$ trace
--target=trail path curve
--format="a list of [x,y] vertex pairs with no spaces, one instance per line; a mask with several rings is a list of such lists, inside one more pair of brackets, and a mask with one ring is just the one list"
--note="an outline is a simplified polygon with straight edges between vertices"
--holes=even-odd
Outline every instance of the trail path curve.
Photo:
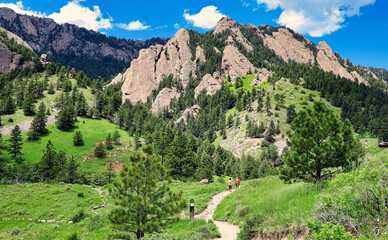
[[212,200],[208,203],[208,207],[202,212],[194,217],[197,218],[205,219],[206,221],[211,220],[215,223],[218,229],[221,234],[221,238],[217,238],[217,240],[236,240],[237,238],[238,233],[240,232],[240,228],[236,225],[226,222],[216,221],[213,219],[213,215],[217,206],[219,205],[224,198],[225,197],[231,193],[232,192],[226,191],[213,196]]

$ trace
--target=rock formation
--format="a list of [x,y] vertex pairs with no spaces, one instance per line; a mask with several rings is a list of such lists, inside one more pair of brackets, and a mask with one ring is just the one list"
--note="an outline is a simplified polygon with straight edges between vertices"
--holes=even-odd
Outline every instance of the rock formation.
[[221,84],[219,83],[220,82],[211,76],[213,75],[207,74],[203,77],[203,78],[199,85],[195,88],[195,98],[204,90],[205,90],[207,95],[214,95],[217,91],[221,89]]
[[269,77],[273,75],[273,72],[268,70],[265,68],[260,68],[257,73],[254,74],[255,78],[252,82],[251,85],[252,86],[258,86],[262,84],[267,81]]
[[350,73],[340,64],[338,59],[335,55],[332,50],[327,44],[326,42],[319,42],[319,44],[317,47],[317,62],[320,68],[327,72],[332,72],[337,75],[341,77],[349,79],[355,81],[357,80],[359,83],[363,83],[368,84],[366,80],[360,76],[357,72]]
[[310,64],[314,63],[314,55],[312,51],[307,47],[306,48],[306,43],[312,44],[311,42],[303,37],[302,41],[295,39],[292,33],[288,29],[284,28],[279,28],[278,31],[272,33],[272,36],[268,35],[263,32],[259,34],[263,37],[264,43],[267,47],[271,49],[286,62],[290,60],[293,61],[304,64]]
[[28,62],[23,60],[24,58],[22,55],[11,51],[7,46],[7,45],[0,41],[0,73],[5,74],[6,74],[15,69],[19,67],[24,68],[28,66],[33,66],[33,62]]
[[233,45],[229,45],[225,47],[223,54],[222,63],[221,68],[223,73],[230,76],[233,82],[235,81],[236,77],[241,75],[245,75],[250,71],[254,72],[255,68],[248,60],[244,55],[240,53],[238,49],[234,46]]
[[170,101],[175,98],[179,98],[180,94],[178,92],[175,88],[163,88],[159,93],[152,105],[151,112],[155,114],[157,114],[164,110],[162,109],[169,108]]
[[185,111],[183,112],[181,117],[176,120],[176,123],[182,122],[182,121],[186,123],[187,121],[187,116],[189,115],[195,117],[197,116],[201,108],[197,105],[193,105],[192,107],[185,109]]
[[[138,101],[145,102],[152,91],[158,87],[160,82],[171,74],[182,82],[182,84],[185,88],[190,76],[195,76],[196,63],[191,60],[192,55],[188,44],[190,39],[187,29],[181,29],[176,34],[165,46],[160,45],[152,46],[150,48],[141,50],[137,59],[133,61],[130,68],[126,72],[123,77],[124,83],[122,87],[123,101],[128,99],[133,103]],[[201,52],[199,48],[197,52]],[[203,56],[199,56],[200,60]]]

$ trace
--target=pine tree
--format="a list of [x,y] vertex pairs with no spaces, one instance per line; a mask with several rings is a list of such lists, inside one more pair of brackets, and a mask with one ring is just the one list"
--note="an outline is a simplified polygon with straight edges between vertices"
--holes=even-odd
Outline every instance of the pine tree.
[[64,182],[74,184],[77,179],[78,179],[79,173],[78,174],[79,163],[75,160],[73,156],[71,156],[67,161],[65,168],[65,177]]
[[80,131],[76,131],[74,136],[73,137],[73,145],[76,146],[82,146],[84,145],[83,136],[82,138],[82,133]]
[[210,181],[208,182],[213,182],[213,170],[212,172],[213,167],[213,163],[210,156],[207,154],[203,154],[200,160],[199,166],[197,169],[197,178],[200,180],[204,179],[208,179]]
[[115,145],[120,145],[120,139],[121,137],[118,131],[116,130],[113,135],[112,140],[113,141]]
[[295,106],[294,104],[290,104],[290,105],[287,109],[287,123],[292,123],[293,119],[297,116],[297,114],[295,110]]
[[130,233],[135,234],[137,239],[141,239],[145,233],[151,233],[160,229],[168,222],[167,219],[169,219],[182,210],[186,205],[182,198],[182,192],[172,192],[169,187],[170,181],[162,181],[162,177],[165,175],[165,171],[159,160],[151,157],[151,151],[148,147],[144,149],[146,156],[138,154],[131,157],[131,163],[130,167],[125,165],[118,180],[114,182],[114,186],[111,190],[111,195],[118,207],[110,211],[108,216],[116,233],[115,237],[120,238],[126,236]]
[[32,122],[31,126],[31,130],[35,131],[38,135],[42,135],[42,134],[46,133],[47,129],[46,128],[47,123],[46,108],[45,104],[42,102],[39,106],[38,110]]
[[78,95],[76,103],[76,110],[77,116],[86,116],[87,114],[88,109],[88,105],[84,96],[82,92],[81,91]]
[[352,124],[347,119],[341,123],[337,116],[321,102],[315,102],[312,108],[302,112],[293,120],[294,132],[288,131],[289,139],[288,144],[292,151],[288,151],[284,156],[285,164],[280,176],[284,181],[289,182],[293,180],[301,180],[307,182],[316,182],[321,181],[330,177],[335,173],[343,170],[352,165],[352,162],[357,161],[357,156],[353,153],[357,143],[353,136]]
[[138,150],[142,145],[139,137],[137,133],[136,133],[134,137],[135,145],[135,150]]
[[11,133],[11,137],[9,141],[9,146],[8,151],[10,154],[12,159],[16,160],[21,153],[22,145],[23,144],[22,140],[20,127],[17,124],[12,131]]
[[5,145],[3,141],[2,135],[0,132],[0,182],[7,174],[6,165],[7,167],[7,162],[6,158],[3,157],[3,153],[2,150],[5,149]]
[[35,108],[34,97],[32,93],[28,95],[27,96],[23,103],[23,107],[24,115],[29,116],[31,116],[35,114]]
[[113,147],[111,135],[109,132],[105,141],[105,143],[106,149],[110,150],[114,148]]
[[52,83],[50,83],[48,89],[48,94],[52,95],[53,94],[55,93],[54,84]]
[[74,105],[73,107],[71,103],[69,103],[65,105],[58,114],[57,125],[60,130],[67,131],[71,130],[74,126],[75,116]]
[[11,114],[15,113],[16,107],[13,99],[12,96],[8,96],[6,100],[5,105],[4,113],[7,114]]
[[191,177],[195,173],[196,165],[196,156],[190,147],[189,143],[186,137],[181,134],[177,134],[170,146],[168,154],[166,158],[166,165],[168,173],[173,177],[181,180],[185,180],[186,178]]
[[99,143],[95,149],[94,154],[97,158],[101,158],[104,157],[106,153],[105,152],[105,148],[103,144],[101,143]]
[[114,173],[113,172],[114,168],[113,167],[113,162],[111,161],[109,161],[106,168],[107,172],[108,180],[109,185],[111,183],[111,179]]
[[57,169],[57,154],[53,145],[49,139],[44,152],[43,150],[43,156],[39,162],[38,163],[38,172],[48,181],[55,178],[55,174]]

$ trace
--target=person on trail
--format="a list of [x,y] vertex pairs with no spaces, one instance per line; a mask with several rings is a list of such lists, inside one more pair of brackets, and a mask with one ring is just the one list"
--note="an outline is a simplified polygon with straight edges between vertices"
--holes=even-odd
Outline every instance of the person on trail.
[[236,190],[239,188],[240,182],[239,178],[237,177],[235,180],[235,186]]
[[230,177],[228,183],[229,191],[232,191],[232,185],[233,187],[232,180]]

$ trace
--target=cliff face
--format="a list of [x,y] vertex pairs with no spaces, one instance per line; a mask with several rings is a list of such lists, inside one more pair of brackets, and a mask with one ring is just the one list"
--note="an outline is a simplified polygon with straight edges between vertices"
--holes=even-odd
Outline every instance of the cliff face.
[[[102,76],[105,77],[121,72],[124,67],[128,67],[133,59],[137,57],[140,49],[149,47],[151,45],[158,43],[164,44],[167,40],[158,38],[146,42],[121,39],[106,36],[98,32],[87,30],[72,24],[57,24],[54,20],[47,18],[42,18],[18,14],[12,10],[7,8],[0,8],[0,26],[12,32],[20,37],[31,46],[34,51],[40,55],[40,53],[45,53],[49,56],[51,61],[59,62],[64,65],[74,67],[78,70],[82,70],[92,77]],[[108,72],[101,67],[94,68],[89,65],[102,65],[103,63],[107,64],[111,63],[113,70]],[[89,72],[88,67],[94,70]]]

